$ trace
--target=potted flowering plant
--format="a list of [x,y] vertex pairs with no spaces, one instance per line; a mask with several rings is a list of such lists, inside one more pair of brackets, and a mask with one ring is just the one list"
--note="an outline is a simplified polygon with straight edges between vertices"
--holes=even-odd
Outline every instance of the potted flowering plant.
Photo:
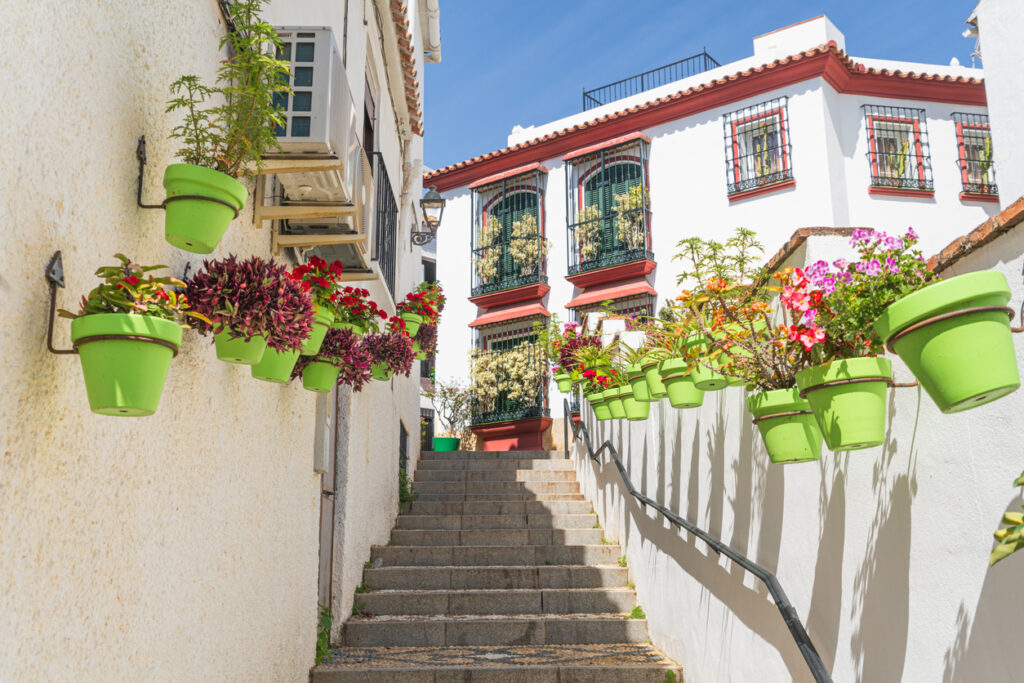
[[360,338],[350,330],[330,329],[327,334],[316,356],[303,356],[295,366],[292,377],[301,376],[304,389],[319,393],[328,393],[337,384],[347,385],[357,392],[371,379],[370,371],[372,359],[360,343]]
[[404,300],[396,305],[399,317],[405,322],[405,331],[410,337],[415,335],[422,323],[437,323],[439,314],[434,302],[426,292],[417,291],[407,293]]
[[347,286],[337,291],[333,301],[334,327],[338,329],[350,329],[358,335],[370,331],[377,331],[379,320],[388,318],[388,314],[369,298],[370,294],[367,289]]
[[437,326],[434,324],[422,324],[413,339],[413,344],[417,360],[426,360],[435,356],[437,347]]
[[465,428],[470,419],[472,402],[470,393],[463,384],[452,380],[434,382],[432,388],[423,392],[430,401],[441,424],[448,437],[433,437],[433,450],[441,452],[450,452],[459,450],[462,437],[465,436]]
[[204,261],[203,268],[188,281],[187,290],[193,309],[210,321],[196,326],[201,334],[213,333],[218,359],[231,363],[253,365],[260,363],[268,345],[276,351],[291,352],[301,347],[313,323],[313,307],[308,293],[290,277],[283,265],[256,257],[241,262],[232,255],[224,259]]
[[692,328],[690,322],[666,323],[652,336],[653,349],[650,357],[658,360],[655,369],[659,383],[651,384],[649,371],[645,375],[648,381],[651,396],[657,396],[659,388],[674,408],[681,409],[698,407],[703,404],[704,391],[696,387],[692,373],[695,363],[692,357],[694,350]]
[[59,316],[71,319],[71,341],[80,358],[90,407],[94,413],[113,416],[144,416],[153,414],[157,409],[171,360],[178,353],[187,317],[205,320],[201,313],[190,311],[187,297],[172,287],[183,287],[185,283],[172,277],[155,277],[146,273],[167,267],[162,265],[144,266],[133,262],[123,254],[115,254],[121,265],[100,267],[95,274],[104,281],[83,298],[77,315],[61,308]]
[[653,350],[650,344],[650,338],[646,333],[646,329],[651,327],[651,323],[644,323],[645,331],[643,341],[636,349],[624,344],[620,345],[619,358],[622,365],[621,371],[625,376],[630,388],[630,394],[624,401],[628,419],[635,420],[644,420],[649,416],[650,404],[657,400],[651,394],[642,365],[650,356]]
[[338,298],[337,283],[343,271],[343,265],[337,260],[328,265],[325,260],[313,255],[307,263],[299,266],[292,270],[288,277],[300,284],[305,291],[309,293],[313,301],[314,321],[312,329],[302,348],[302,355],[316,355],[325,336],[335,319]]
[[399,330],[399,325],[394,324],[388,332],[366,334],[361,338],[360,345],[371,360],[371,371],[374,378],[381,381],[388,381],[395,372],[409,376],[414,360],[414,353],[412,347],[412,342],[408,335]]
[[268,0],[234,0],[228,8],[235,30],[226,33],[219,43],[220,53],[227,47],[231,57],[222,61],[214,88],[206,86],[194,75],[183,76],[171,85],[172,98],[166,112],[184,111],[184,122],[172,130],[171,137],[183,141],[177,155],[185,162],[169,165],[162,180],[167,192],[165,224],[165,237],[170,244],[190,252],[208,254],[214,250],[231,222],[244,206],[248,195],[246,187],[238,180],[261,168],[264,153],[279,147],[274,129],[287,123],[275,102],[277,93],[290,93],[288,62],[275,58],[273,50],[282,46],[273,27],[261,19],[259,12]]

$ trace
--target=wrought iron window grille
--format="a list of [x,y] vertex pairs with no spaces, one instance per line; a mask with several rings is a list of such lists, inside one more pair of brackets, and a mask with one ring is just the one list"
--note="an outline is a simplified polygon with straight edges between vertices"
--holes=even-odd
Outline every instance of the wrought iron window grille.
[[613,148],[603,149],[569,161],[569,179],[566,196],[567,208],[568,274],[572,275],[629,262],[653,258],[651,247],[651,212],[649,188],[649,143],[645,140],[636,140]]
[[932,173],[929,142],[924,109],[876,105],[863,105],[869,149],[867,155],[870,166],[872,187],[910,190],[932,191],[934,187]]
[[964,193],[994,196],[998,196],[998,189],[995,179],[995,169],[993,164],[992,141],[988,114],[981,114],[956,112],[952,114],[956,129],[958,152],[958,165],[960,169],[963,189]]
[[728,113],[723,118],[728,195],[735,194],[773,185],[793,178],[787,97],[780,97]]
[[376,188],[374,210],[374,237],[372,258],[378,262],[381,276],[393,298],[395,294],[398,222],[398,206],[381,152],[374,152],[374,175]]
[[[474,388],[471,398],[471,424],[475,425],[549,416],[548,397],[548,374],[547,360],[541,348],[536,344],[537,335],[533,323],[545,321],[543,316],[532,316],[476,329],[475,351],[471,364],[479,363],[486,368],[489,381],[495,383]],[[527,381],[531,386],[509,385],[509,378],[518,378],[511,381]]]
[[599,87],[583,91],[583,107],[584,111],[621,99],[722,66],[707,53],[706,49],[696,55]]
[[[638,295],[610,301],[610,309],[614,314],[636,319],[654,316],[656,311],[656,295]],[[591,304],[570,309],[573,322],[582,323],[585,316],[590,313],[600,311],[604,308],[603,303]]]

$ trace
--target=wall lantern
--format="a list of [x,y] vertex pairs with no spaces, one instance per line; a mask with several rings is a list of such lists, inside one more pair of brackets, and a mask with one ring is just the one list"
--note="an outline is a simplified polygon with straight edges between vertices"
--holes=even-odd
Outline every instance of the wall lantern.
[[431,186],[420,201],[423,223],[427,230],[413,231],[411,235],[412,245],[423,246],[436,238],[436,233],[440,223],[446,201],[438,192],[435,186]]

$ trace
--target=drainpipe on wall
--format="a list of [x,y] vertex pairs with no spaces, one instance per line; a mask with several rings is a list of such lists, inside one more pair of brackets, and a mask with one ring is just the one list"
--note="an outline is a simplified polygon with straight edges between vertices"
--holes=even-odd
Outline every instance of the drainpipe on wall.
[[426,0],[426,37],[424,49],[424,62],[438,63],[442,61],[439,16],[439,0]]

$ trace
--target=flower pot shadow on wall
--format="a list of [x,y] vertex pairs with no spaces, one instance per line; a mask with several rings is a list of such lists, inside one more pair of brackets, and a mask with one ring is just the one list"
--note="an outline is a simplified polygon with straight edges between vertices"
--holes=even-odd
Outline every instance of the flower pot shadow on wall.
[[222,361],[235,364],[254,365],[260,363],[267,348],[267,343],[265,337],[257,335],[249,339],[238,337],[233,338],[227,329],[215,335],[215,345],[217,358]]
[[306,366],[302,372],[302,377],[303,387],[310,391],[318,393],[329,393],[337,381],[340,371],[338,367],[330,363],[319,361],[313,361]]
[[752,414],[772,463],[781,464],[815,461],[820,459],[823,437],[807,401],[800,398],[797,388],[751,394],[747,398],[748,409]]
[[[112,313],[81,316],[73,320],[71,326],[71,341],[77,345],[90,407],[93,412],[104,415],[126,417],[151,415],[157,410],[170,363],[181,343],[183,330],[178,323],[149,316]],[[87,338],[103,335],[130,335],[163,341],[171,346],[146,341],[126,339],[108,339],[82,342]]]
[[[1011,294],[1005,275],[998,271],[980,271],[959,276],[931,285],[893,303],[876,319],[875,328],[879,335],[906,364],[928,394],[943,413],[955,413],[983,405],[1016,391],[1020,385],[1020,377],[1008,315],[1002,308],[1009,302]],[[937,321],[907,332],[908,328],[934,317],[970,308],[991,306],[994,310],[972,312]]]
[[311,330],[310,335],[304,343],[301,352],[304,355],[315,355],[319,352],[327,332],[334,322],[334,312],[329,309],[322,307],[315,307],[314,314],[314,322]]
[[460,442],[460,438],[454,437],[433,437],[433,450],[439,452],[453,452],[459,450]]
[[[175,247],[197,254],[208,254],[214,251],[232,221],[244,206],[248,195],[246,187],[234,178],[215,170],[189,164],[171,164],[166,168],[163,180],[168,200],[165,204],[165,240]],[[208,197],[216,201],[205,199],[173,199],[180,196]]]
[[881,445],[885,441],[887,392],[892,375],[891,361],[878,357],[863,357],[839,360],[801,370],[795,376],[800,395],[808,401],[826,444],[832,451],[857,450]]
[[665,359],[660,363],[658,372],[665,387],[667,396],[671,405],[678,409],[687,409],[701,406],[704,398],[704,391],[699,389],[695,386],[692,378],[688,372],[688,360],[681,358]]
[[285,384],[290,381],[292,371],[299,357],[299,351],[279,351],[269,348],[265,352],[261,361],[252,367],[251,372],[255,379],[281,384]]

